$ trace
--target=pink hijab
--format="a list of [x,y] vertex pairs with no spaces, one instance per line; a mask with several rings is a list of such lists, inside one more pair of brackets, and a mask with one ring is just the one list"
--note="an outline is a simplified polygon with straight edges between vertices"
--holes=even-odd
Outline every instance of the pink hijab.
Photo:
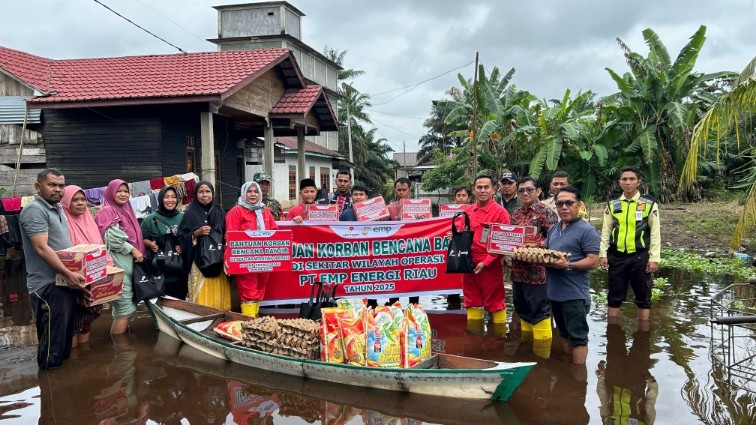
[[129,202],[123,205],[118,205],[115,199],[115,195],[119,187],[127,183],[119,179],[114,179],[109,183],[104,192],[104,207],[96,214],[95,221],[103,237],[106,231],[115,224],[119,224],[120,229],[126,233],[128,237],[128,242],[139,250],[144,255],[145,250],[141,228],[133,211]]
[[92,215],[87,212],[81,215],[77,216],[71,213],[70,208],[73,198],[78,192],[84,193],[82,189],[78,186],[73,185],[69,185],[65,187],[63,198],[60,200],[69,223],[69,231],[72,243],[75,245],[84,244],[103,244],[103,240],[97,225]]
[[[71,213],[70,208],[73,198],[76,194],[80,192],[84,194],[83,190],[79,186],[69,185],[65,187],[63,199],[62,197],[61,203],[65,214],[68,220],[70,237],[73,245],[86,244],[104,244],[102,236],[94,219],[88,211],[81,215],[77,216]],[[113,265],[112,260],[108,254],[108,265]]]

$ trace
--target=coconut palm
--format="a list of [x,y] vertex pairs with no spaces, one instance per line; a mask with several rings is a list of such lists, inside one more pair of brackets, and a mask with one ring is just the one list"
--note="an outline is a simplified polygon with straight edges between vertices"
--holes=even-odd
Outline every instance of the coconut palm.
[[[721,152],[719,148],[727,134],[734,132],[739,146],[742,141],[751,138],[747,149],[753,157],[754,145],[754,127],[753,118],[756,113],[756,58],[755,56],[735,80],[730,91],[721,96],[703,116],[693,129],[689,150],[679,182],[680,190],[687,190],[694,184],[700,168],[699,157],[712,141],[716,149],[717,160]],[[733,249],[739,248],[739,244],[747,229],[756,224],[756,162],[751,161],[745,181],[751,183],[747,194],[745,205],[734,234],[732,244]],[[713,133],[714,139],[709,139]]]

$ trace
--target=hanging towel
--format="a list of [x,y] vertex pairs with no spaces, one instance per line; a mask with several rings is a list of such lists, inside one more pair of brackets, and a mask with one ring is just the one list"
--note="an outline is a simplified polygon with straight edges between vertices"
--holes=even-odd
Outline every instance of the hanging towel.
[[104,197],[104,193],[105,187],[99,187],[101,188],[88,189],[84,189],[85,196],[86,196],[89,203],[97,205],[101,205],[103,201]]
[[196,184],[197,183],[193,180],[186,180],[184,183],[186,191],[186,196],[183,198],[182,203],[184,205],[188,205],[194,198],[194,191]]
[[9,227],[5,216],[4,215],[0,215],[0,236],[9,232]]
[[21,208],[23,208],[27,206],[33,202],[35,198],[34,194],[30,196],[27,196],[21,197]]
[[152,212],[150,205],[150,195],[143,195],[136,198],[131,199],[130,202],[132,208],[137,218],[145,218],[148,214]]
[[131,193],[134,198],[145,195],[149,195],[152,191],[150,182],[148,180],[132,183],[131,187],[132,191]]
[[196,182],[199,178],[198,177],[195,173],[190,172],[190,173],[181,174],[176,176],[182,181],[186,182],[190,180],[192,180]]
[[2,198],[3,209],[7,212],[13,212],[21,210],[21,197],[15,197],[13,198]]
[[184,199],[187,195],[185,183],[184,182],[180,182],[172,187],[176,188],[175,189],[177,194],[178,199],[180,200]]
[[164,182],[166,186],[175,186],[182,181],[176,176],[172,176],[170,177],[166,177],[164,178]]
[[[159,189],[158,191],[154,191],[149,195],[150,197],[150,204],[151,208],[153,211],[157,210],[159,204],[158,200],[158,196],[160,192]],[[161,179],[161,184],[162,182],[162,177]]]
[[164,186],[164,178],[161,177],[149,180],[150,188],[153,190],[159,190],[163,188]]

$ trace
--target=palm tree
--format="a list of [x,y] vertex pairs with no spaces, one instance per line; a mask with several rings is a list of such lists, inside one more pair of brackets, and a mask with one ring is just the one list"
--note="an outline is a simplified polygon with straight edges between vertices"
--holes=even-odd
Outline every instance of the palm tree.
[[[738,144],[746,137],[754,137],[754,131],[753,118],[756,113],[756,58],[755,56],[735,80],[730,91],[722,95],[704,115],[694,127],[689,150],[679,182],[679,188],[686,191],[695,183],[699,168],[699,157],[710,142],[709,136],[714,133],[715,137],[713,141],[716,148],[717,159],[721,158],[719,148],[724,136],[733,131]],[[756,163],[751,161],[746,179],[750,187],[747,195],[744,209],[741,215],[733,237],[732,248],[737,249],[746,231],[756,223]],[[748,148],[753,156],[754,140],[750,141]]]
[[[346,50],[339,52],[338,50],[330,48],[327,45],[324,49],[323,54],[324,56],[334,62],[338,65],[343,68],[345,57],[347,53]],[[342,69],[338,71],[338,80],[342,81],[347,80],[351,80],[359,76],[363,75],[366,71],[353,69]]]

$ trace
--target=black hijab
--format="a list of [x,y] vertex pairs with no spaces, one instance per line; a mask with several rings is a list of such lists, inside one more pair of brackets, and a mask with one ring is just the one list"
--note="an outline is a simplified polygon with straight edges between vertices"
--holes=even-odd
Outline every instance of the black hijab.
[[[188,207],[179,225],[178,232],[179,243],[182,248],[182,255],[185,271],[189,272],[193,259],[193,251],[192,235],[194,231],[203,226],[208,225],[214,230],[219,232],[225,235],[225,213],[217,201],[213,185],[209,182],[205,181],[199,181],[195,187],[194,194],[194,198]],[[197,195],[202,186],[207,186],[213,194],[212,201],[206,205],[200,203]]]
[[[170,186],[166,186],[161,189],[158,195],[158,207],[156,210],[157,213],[165,217],[174,217],[179,214],[178,208],[179,202],[178,198],[178,194],[175,188]],[[166,194],[169,190],[173,191],[176,196],[177,203],[173,210],[168,210],[165,208],[164,199]]]

